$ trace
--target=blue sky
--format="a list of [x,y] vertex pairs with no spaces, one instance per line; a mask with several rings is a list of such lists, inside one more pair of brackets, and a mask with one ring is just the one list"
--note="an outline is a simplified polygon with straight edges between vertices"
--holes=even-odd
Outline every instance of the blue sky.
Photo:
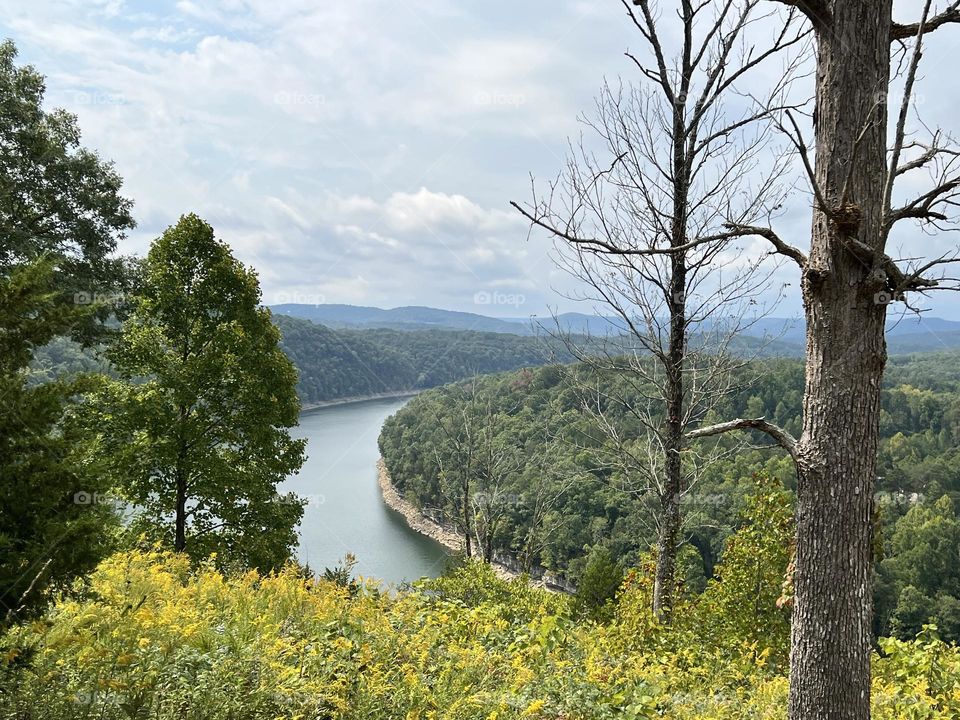
[[[507,202],[529,199],[530,175],[549,179],[561,169],[569,137],[579,134],[578,113],[588,110],[603,78],[635,79],[623,50],[642,48],[617,0],[587,2],[420,0],[404,3],[363,0],[186,0],[166,2],[107,0],[0,0],[4,34],[17,42],[22,58],[48,76],[48,101],[78,114],[85,143],[115,161],[140,224],[123,250],[137,253],[182,213],[193,211],[208,219],[241,259],[258,268],[266,302],[337,302],[386,306],[421,304],[502,316],[544,313],[548,307],[589,312],[556,294],[572,289],[571,280],[550,261],[550,244],[539,236],[527,242],[527,227]],[[927,55],[924,118],[960,131],[954,110],[960,97],[953,69],[960,32],[933,38]],[[779,229],[802,246],[808,225],[809,200],[801,196]],[[785,268],[775,277],[793,286],[778,315],[794,314],[799,308],[792,269]],[[956,299],[941,296],[932,315],[960,317]],[[925,249],[957,242],[918,235]],[[900,3],[903,18],[912,17],[915,1]],[[910,232],[897,241],[917,242]]]

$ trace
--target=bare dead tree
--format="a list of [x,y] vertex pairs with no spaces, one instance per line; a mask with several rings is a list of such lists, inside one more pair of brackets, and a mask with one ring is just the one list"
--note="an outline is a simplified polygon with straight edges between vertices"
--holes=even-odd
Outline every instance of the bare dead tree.
[[474,466],[475,472],[474,488],[470,497],[477,545],[485,562],[492,563],[497,535],[506,521],[508,512],[515,499],[507,490],[510,479],[522,467],[523,461],[518,447],[502,441],[500,434],[504,417],[494,411],[491,397],[486,397],[473,404],[478,407],[477,426],[478,440]]
[[440,490],[447,502],[454,510],[451,519],[463,539],[464,554],[469,558],[473,556],[474,524],[472,498],[480,440],[474,410],[477,403],[476,383],[455,388],[450,392],[459,392],[460,396],[455,399],[454,405],[460,413],[447,421],[435,414],[435,425],[439,430],[450,453],[451,463],[445,462],[444,454],[437,450],[436,460]]
[[[682,520],[681,500],[691,486],[693,464],[683,462],[688,433],[731,389],[733,373],[745,360],[732,346],[734,338],[764,314],[755,298],[769,286],[769,272],[760,267],[762,257],[745,262],[731,242],[752,234],[746,230],[774,215],[789,189],[779,182],[785,170],[782,155],[767,161],[771,129],[763,120],[775,109],[787,109],[786,92],[797,67],[788,51],[801,49],[811,32],[794,23],[794,13],[779,23],[762,52],[744,44],[745,31],[755,23],[774,24],[778,14],[757,12],[764,0],[728,0],[717,3],[680,2],[677,31],[682,39],[674,60],[668,59],[663,29],[650,2],[622,3],[644,41],[649,58],[626,54],[648,83],[602,87],[593,116],[585,120],[589,137],[574,145],[564,171],[543,196],[535,188],[532,202],[514,206],[537,228],[545,229],[557,240],[558,263],[588,289],[580,296],[616,319],[613,346],[598,353],[596,342],[573,353],[598,371],[617,373],[628,379],[631,398],[588,398],[583,407],[596,418],[625,470],[657,496],[657,562],[653,602],[658,617],[669,618]],[[735,94],[736,82],[767,61],[783,57],[782,76],[761,104]],[[609,401],[622,407],[642,430],[643,438],[629,437],[604,412]]]

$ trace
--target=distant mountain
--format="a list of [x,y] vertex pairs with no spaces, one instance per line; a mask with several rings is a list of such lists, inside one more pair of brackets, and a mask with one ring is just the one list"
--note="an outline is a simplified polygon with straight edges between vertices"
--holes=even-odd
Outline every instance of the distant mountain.
[[306,305],[302,304],[281,304],[270,307],[276,315],[285,315],[313,321],[334,328],[384,328],[401,330],[448,329],[528,335],[533,334],[529,327],[529,320],[525,329],[522,324],[472,313],[443,310],[418,306],[399,307],[391,309],[335,304]]
[[[560,331],[577,335],[607,336],[622,334],[624,322],[616,318],[573,312],[540,316],[496,318],[478,314],[415,306],[386,309],[338,304],[305,305],[299,304],[284,304],[270,307],[274,313],[309,320],[334,328],[370,329],[376,328],[406,331],[433,329],[501,333],[525,336]],[[888,319],[887,326],[889,352],[896,354],[960,348],[960,322],[940,318],[907,316]],[[746,337],[767,338],[770,342],[769,350],[788,355],[802,354],[805,342],[804,321],[800,318],[766,317],[757,320],[742,334]]]
[[[960,340],[957,336],[960,331],[960,322],[933,317],[906,316],[890,318],[887,322],[887,336],[893,347],[909,349],[909,341],[916,341],[923,350],[944,349],[960,347]],[[558,326],[566,332],[596,335],[615,335],[624,331],[626,325],[621,319],[576,313],[564,313],[556,317],[534,318],[533,322],[553,331]],[[766,338],[790,345],[798,345],[802,351],[805,344],[805,324],[803,318],[765,317],[754,321],[742,334],[748,337]],[[531,319],[511,318],[513,323],[530,325]]]

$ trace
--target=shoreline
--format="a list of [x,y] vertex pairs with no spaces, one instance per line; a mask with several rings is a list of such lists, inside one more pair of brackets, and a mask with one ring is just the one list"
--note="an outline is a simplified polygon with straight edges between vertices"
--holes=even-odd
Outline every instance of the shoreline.
[[[406,523],[412,530],[437,542],[454,554],[463,551],[463,540],[461,536],[422,514],[417,508],[403,498],[393,484],[382,457],[376,463],[378,482],[382,498],[386,506],[402,515]],[[498,577],[505,580],[513,580],[523,576],[519,573],[514,571],[502,564],[494,561],[491,565]],[[551,592],[563,592],[559,589],[541,579],[530,577],[529,582],[531,586]]]
[[411,397],[420,394],[424,390],[413,390],[409,391],[401,391],[380,393],[360,396],[352,396],[311,403],[301,403],[301,413],[309,412],[315,410],[331,407],[375,400]]
[[443,546],[451,553],[460,553],[463,549],[463,541],[462,537],[437,523],[424,515],[415,507],[403,498],[393,484],[382,457],[377,460],[377,475],[381,496],[386,506],[402,515],[406,523],[412,530],[433,540]]

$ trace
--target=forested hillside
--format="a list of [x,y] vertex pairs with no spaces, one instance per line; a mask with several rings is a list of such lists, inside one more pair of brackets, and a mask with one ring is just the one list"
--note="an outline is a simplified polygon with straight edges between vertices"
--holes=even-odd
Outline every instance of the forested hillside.
[[[633,388],[621,377],[595,377],[584,366],[550,366],[489,377],[421,394],[385,424],[379,444],[395,485],[415,504],[463,530],[463,497],[469,497],[469,526],[478,554],[514,556],[525,567],[543,566],[579,580],[592,554],[602,547],[629,567],[656,541],[656,501],[639,461],[648,455],[643,429],[621,400],[642,402],[642,387]],[[882,555],[876,593],[876,633],[913,637],[925,622],[936,622],[949,638],[960,638],[960,559],[960,524],[953,506],[960,498],[960,353],[892,357],[884,390],[877,504],[877,546]],[[748,440],[728,435],[693,443],[686,455],[685,544],[680,554],[683,582],[689,590],[701,590],[712,573],[729,536],[738,525],[752,477],[759,472],[780,478],[789,490],[795,488],[795,472],[788,456],[759,435]],[[799,435],[803,374],[801,361],[768,360],[742,371],[743,386],[714,410],[718,417],[765,417]],[[614,426],[624,441],[618,445],[598,425]],[[591,405],[603,413],[587,412]]]
[[[344,398],[426,389],[481,374],[506,371],[570,358],[560,343],[541,338],[500,333],[449,330],[335,329],[309,321],[282,315],[273,315],[274,322],[282,333],[281,347],[299,370],[298,393],[304,405]],[[36,352],[32,365],[33,378],[37,382],[80,372],[113,372],[101,348],[84,348],[67,338],[57,338]]]
[[350,329],[332,329],[309,321],[275,314],[273,319],[282,332],[281,346],[299,370],[298,393],[305,404],[356,396],[424,389],[485,373],[492,373],[545,364],[553,357],[567,357],[562,351],[555,352],[541,339],[500,333],[445,330],[402,331],[387,329],[354,330]]

